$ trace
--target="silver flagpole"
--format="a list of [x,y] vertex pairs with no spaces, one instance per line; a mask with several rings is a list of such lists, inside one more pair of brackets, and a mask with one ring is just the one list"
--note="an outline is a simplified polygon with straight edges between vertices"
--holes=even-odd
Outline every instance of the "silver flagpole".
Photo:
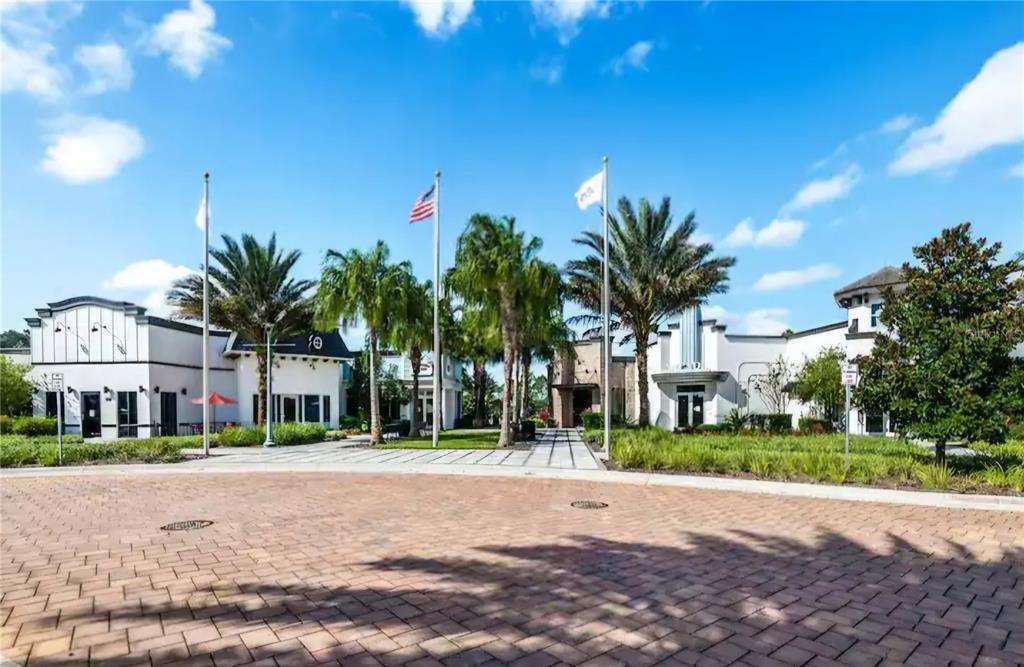
[[203,324],[202,381],[203,401],[202,405],[203,413],[203,446],[204,456],[210,456],[209,429],[210,425],[209,420],[209,305],[208,301],[209,281],[208,265],[209,259],[209,226],[210,222],[209,209],[209,172],[204,172],[204,247],[203,280]]
[[606,155],[603,159],[603,249],[603,281],[602,302],[604,357],[603,381],[604,443],[604,453],[610,457],[611,438],[610,433],[611,425],[610,372],[611,358],[610,335],[610,317],[609,294],[610,290],[609,269],[609,240],[608,217],[608,159]]
[[441,294],[441,265],[440,261],[441,247],[441,170],[437,169],[434,173],[434,414],[433,447],[437,447],[437,441],[440,436],[441,424],[440,420],[441,392],[441,326],[440,315],[437,309]]
[[441,171],[437,169],[435,173],[434,238],[434,302],[433,325],[434,368],[433,389],[433,413],[432,444],[434,448],[438,447],[440,424],[441,388],[441,371],[442,363],[441,359],[439,317],[440,275],[439,261],[440,243],[439,236],[440,214],[440,183]]

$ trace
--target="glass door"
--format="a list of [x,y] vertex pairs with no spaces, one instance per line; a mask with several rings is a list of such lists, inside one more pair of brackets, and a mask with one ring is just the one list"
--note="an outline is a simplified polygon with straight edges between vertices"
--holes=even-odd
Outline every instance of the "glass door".
[[293,396],[282,396],[283,406],[283,422],[293,422],[297,421],[297,399]]
[[82,434],[83,438],[98,437],[101,435],[101,427],[100,396],[99,392],[82,392],[81,397],[81,424]]
[[177,392],[160,392],[160,426],[161,434],[165,436],[172,436],[177,435]]
[[703,404],[704,400],[703,385],[677,385],[677,405],[676,428],[689,428],[698,426],[704,423]]

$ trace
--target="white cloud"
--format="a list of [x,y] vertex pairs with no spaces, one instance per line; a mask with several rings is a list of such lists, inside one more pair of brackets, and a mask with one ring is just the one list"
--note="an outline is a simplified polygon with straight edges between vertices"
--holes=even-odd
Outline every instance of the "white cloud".
[[837,277],[840,273],[840,269],[833,264],[818,264],[803,269],[782,271],[764,274],[755,282],[754,289],[758,291],[770,291],[790,288]]
[[915,121],[914,117],[904,114],[900,114],[886,121],[879,129],[882,133],[897,133],[902,132],[911,127]]
[[90,80],[85,89],[88,94],[97,94],[112,90],[125,90],[130,87],[133,77],[133,70],[124,50],[120,45],[111,42],[80,46],[75,52],[75,60],[88,72]]
[[32,48],[18,48],[0,36],[0,62],[4,63],[0,71],[0,88],[4,92],[24,92],[45,101],[53,101],[62,96],[63,76],[59,69],[48,60],[53,49],[47,44],[36,45]]
[[859,180],[862,172],[858,164],[851,164],[848,168],[831,178],[814,180],[803,186],[790,202],[782,208],[786,211],[793,211],[800,210],[831,201],[847,196]]
[[611,61],[607,67],[615,76],[622,76],[628,68],[646,70],[646,60],[654,46],[652,41],[642,40],[635,43],[631,46],[621,55]]
[[1011,167],[1008,172],[1009,176],[1017,178],[1024,178],[1024,161],[1023,161]]
[[417,24],[429,35],[443,39],[455,33],[464,24],[471,14],[473,6],[473,0],[402,0],[402,4],[407,5],[415,14]]
[[891,174],[911,174],[927,170],[954,165],[992,147],[1020,142],[1024,139],[1024,42],[1020,42],[993,55],[986,61],[977,75],[963,87],[942,111],[933,124],[914,131],[902,146],[899,155],[888,167]]
[[0,41],[0,88],[4,92],[24,92],[44,102],[53,102],[62,97],[66,76],[64,69],[54,61],[55,49],[53,43],[53,35],[63,24],[81,12],[81,5],[77,3],[51,3],[2,0],[0,7],[2,14]]
[[113,289],[143,291],[147,292],[140,303],[158,316],[169,313],[169,307],[166,301],[166,294],[176,280],[190,275],[193,271],[184,265],[173,265],[162,259],[140,260],[129,264],[103,283],[104,289]]
[[216,16],[214,10],[202,0],[190,0],[188,9],[177,9],[166,14],[147,36],[146,43],[151,52],[167,55],[172,66],[178,68],[190,78],[194,79],[200,76],[207,61],[218,56],[221,51],[232,46],[232,41],[214,31]]
[[767,225],[760,229],[756,229],[753,224],[753,219],[748,217],[741,221],[722,241],[724,246],[734,248],[747,246],[768,247],[782,247],[795,245],[807,227],[807,223],[803,221],[789,218],[774,219]]
[[609,0],[531,0],[531,4],[535,18],[540,24],[552,27],[558,31],[560,44],[567,45],[580,31],[580,25],[587,17],[607,18],[609,14]]
[[144,141],[138,130],[127,124],[98,117],[71,118],[65,125],[64,129],[52,137],[41,165],[43,169],[70,183],[78,184],[104,180],[114,175],[126,163],[140,156],[144,149]]
[[530,67],[530,74],[531,78],[553,85],[559,83],[564,72],[564,64],[561,58],[552,58],[539,61]]
[[789,310],[784,308],[768,308],[756,309],[743,313],[735,313],[718,306],[702,306],[701,310],[702,318],[706,320],[714,319],[720,323],[738,329],[737,333],[752,335],[780,335],[790,327],[787,321]]
[[713,236],[701,231],[695,231],[690,237],[689,242],[693,245],[697,245],[710,244],[714,242]]

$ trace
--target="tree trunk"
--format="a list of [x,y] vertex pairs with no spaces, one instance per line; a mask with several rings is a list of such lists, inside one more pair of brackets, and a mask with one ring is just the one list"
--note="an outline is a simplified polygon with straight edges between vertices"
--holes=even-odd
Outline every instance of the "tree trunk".
[[487,407],[486,366],[478,360],[473,359],[473,368],[475,413],[473,423],[475,427],[481,427],[485,425],[487,421]]
[[520,395],[519,391],[520,385],[520,356],[518,348],[514,348],[513,364],[512,409],[511,413],[513,421],[517,421],[519,417],[519,403]]
[[376,362],[377,352],[377,333],[375,329],[371,328],[369,332],[369,359],[370,417],[371,421],[370,430],[370,444],[372,445],[381,443],[382,437],[381,422],[380,411],[380,399],[378,394],[377,381],[377,366]]
[[943,466],[946,464],[946,444],[945,440],[939,440],[935,442],[935,449],[936,465]]
[[520,356],[522,368],[522,379],[520,385],[521,398],[520,405],[520,413],[519,418],[521,421],[526,419],[529,415],[530,408],[529,403],[530,367],[532,360],[532,354],[530,348],[524,348]]
[[642,427],[650,425],[650,409],[648,391],[648,377],[647,342],[646,337],[642,339],[637,335],[636,342],[636,346],[635,359],[637,371],[637,387],[639,404],[638,425]]
[[554,407],[553,380],[554,366],[552,361],[547,364],[546,384],[547,396],[547,403],[548,419],[554,419]]
[[499,440],[497,446],[499,448],[507,447],[512,445],[511,421],[513,372],[514,368],[514,349],[512,337],[505,332],[503,344],[503,371],[502,410]]
[[256,355],[257,363],[258,385],[258,414],[253,416],[254,420],[257,425],[265,425],[268,412],[267,399],[267,385],[266,381],[267,359],[265,351],[261,352],[257,349]]
[[410,437],[420,437],[421,411],[421,402],[419,398],[419,371],[422,360],[422,351],[417,347],[410,349],[410,361],[412,368],[412,391],[410,425]]

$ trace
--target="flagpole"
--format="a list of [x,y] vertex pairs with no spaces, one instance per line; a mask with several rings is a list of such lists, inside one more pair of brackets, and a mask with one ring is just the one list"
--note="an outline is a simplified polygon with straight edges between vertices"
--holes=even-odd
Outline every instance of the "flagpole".
[[610,337],[610,318],[609,295],[610,290],[609,269],[609,238],[608,215],[608,159],[606,155],[602,160],[603,166],[603,279],[602,301],[604,361],[603,394],[604,430],[604,449],[605,455],[610,457],[611,438],[610,433],[611,424],[610,375],[611,356]]
[[433,385],[433,410],[432,447],[437,448],[439,441],[441,394],[441,362],[439,315],[440,277],[439,257],[440,247],[439,231],[440,221],[440,183],[441,171],[437,169],[435,173],[434,212],[434,300],[433,323],[434,372]]
[[204,172],[204,251],[203,274],[203,322],[202,381],[203,401],[202,405],[203,413],[203,446],[204,456],[210,456],[209,427],[209,304],[208,298],[209,282],[208,264],[209,260],[209,172]]

